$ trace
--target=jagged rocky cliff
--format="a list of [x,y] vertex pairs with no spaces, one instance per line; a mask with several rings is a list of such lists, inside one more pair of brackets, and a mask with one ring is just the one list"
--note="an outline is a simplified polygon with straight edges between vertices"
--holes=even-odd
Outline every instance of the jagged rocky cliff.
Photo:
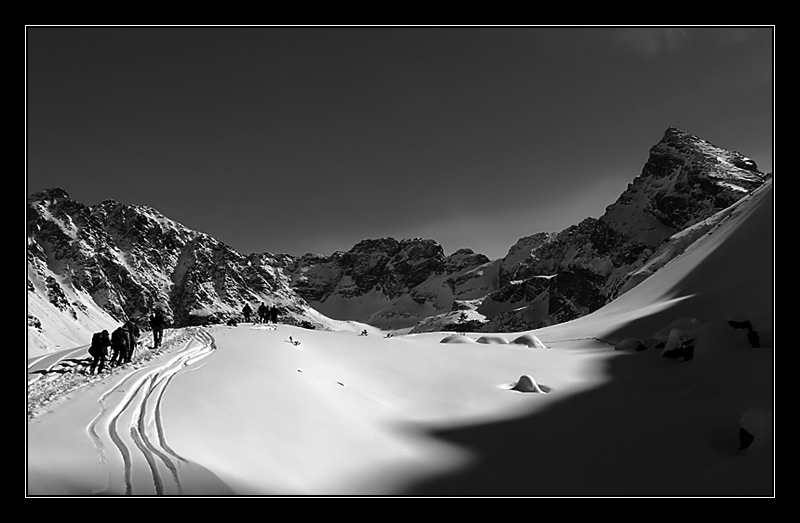
[[589,218],[556,234],[539,234],[521,239],[509,252],[500,265],[498,289],[486,297],[477,311],[491,320],[483,327],[489,330],[522,330],[570,320],[595,310],[642,280],[646,274],[639,271],[662,245],[675,235],[708,219],[727,208],[765,183],[770,175],[758,171],[755,162],[739,153],[719,148],[700,138],[675,128],[669,128],[659,142],[650,149],[649,157],[641,172],[599,219]]
[[334,318],[359,320],[381,327],[415,327],[414,332],[455,328],[457,323],[467,323],[470,330],[497,331],[519,331],[567,321],[592,312],[644,279],[650,272],[641,269],[669,238],[714,216],[766,182],[769,176],[758,171],[756,163],[739,153],[722,149],[679,129],[669,128],[652,150],[640,174],[600,218],[588,218],[560,232],[540,232],[520,239],[503,259],[491,261],[466,249],[445,257],[440,246],[431,240],[365,240],[348,251],[327,256],[311,255],[291,259],[283,268],[291,275],[292,287],[317,309]]
[[560,232],[540,232],[520,239],[501,260],[493,260],[465,248],[448,256],[434,240],[389,238],[364,240],[348,251],[330,255],[240,254],[218,240],[174,222],[153,209],[108,200],[92,207],[75,202],[62,189],[53,189],[28,197],[28,339],[42,350],[51,350],[57,332],[63,343],[84,344],[92,331],[131,318],[140,318],[159,303],[172,315],[175,326],[220,321],[238,314],[245,302],[279,305],[285,322],[325,327],[336,324],[334,320],[356,320],[384,328],[413,328],[417,331],[463,328],[486,331],[520,331],[565,321],[590,313],[651,275],[693,237],[723,218],[726,209],[768,181],[771,175],[759,172],[755,163],[737,152],[724,150],[683,131],[670,127],[651,151],[642,171],[600,218],[589,218]]
[[462,249],[446,257],[441,246],[432,240],[382,238],[361,241],[347,252],[337,252],[330,256],[308,255],[297,258],[286,258],[283,268],[290,277],[292,288],[323,314],[341,320],[357,320],[381,327],[401,328],[413,326],[423,318],[452,310],[455,300],[471,297],[482,297],[494,287],[487,281],[480,269],[491,263],[488,258],[469,249]]
[[92,207],[73,201],[65,191],[56,188],[29,196],[27,208],[27,278],[29,343],[42,350],[62,343],[85,344],[93,330],[110,327],[128,319],[141,321],[157,304],[165,310],[173,323],[178,326],[220,321],[238,314],[244,303],[276,305],[283,311],[283,320],[289,323],[311,322],[318,325],[327,320],[315,311],[290,288],[288,280],[281,270],[271,265],[276,261],[269,255],[242,255],[209,235],[191,230],[148,207],[128,205],[109,200]]

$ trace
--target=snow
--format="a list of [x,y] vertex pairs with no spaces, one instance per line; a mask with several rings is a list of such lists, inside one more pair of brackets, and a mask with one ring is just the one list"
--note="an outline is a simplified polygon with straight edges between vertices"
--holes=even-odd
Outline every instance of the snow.
[[545,349],[547,348],[541,340],[532,333],[527,333],[520,336],[514,338],[511,342],[512,343],[525,345],[529,347],[540,349]]
[[[76,372],[55,373],[85,356],[85,349],[74,349],[28,364],[28,396],[63,385],[63,393],[31,410],[27,424],[27,495],[32,496],[152,495],[257,496],[774,496],[774,253],[773,196],[771,182],[710,234],[704,235],[643,282],[593,314],[532,332],[479,335],[436,332],[385,337],[383,332],[354,322],[342,323],[339,331],[317,331],[288,326],[243,325],[168,330],[163,349],[142,348],[131,364],[91,378]],[[654,342],[671,335],[695,340],[692,361],[663,359]],[[761,349],[749,346],[744,329],[730,328],[728,318],[749,319],[761,337]],[[739,427],[753,432],[753,445],[740,449]],[[633,347],[631,339],[642,340],[646,350],[615,350],[615,346]]]
[[[29,293],[27,305],[29,314],[40,319],[45,327],[41,330],[33,329],[28,329],[28,358],[42,356],[63,349],[79,346],[88,343],[93,333],[105,329],[110,331],[117,326],[114,320],[104,311],[85,293],[73,290],[73,286],[63,286],[70,304],[78,304],[87,312],[78,314],[74,321],[45,298],[46,293],[42,292]],[[38,286],[41,282],[35,275],[31,275],[30,281]]]

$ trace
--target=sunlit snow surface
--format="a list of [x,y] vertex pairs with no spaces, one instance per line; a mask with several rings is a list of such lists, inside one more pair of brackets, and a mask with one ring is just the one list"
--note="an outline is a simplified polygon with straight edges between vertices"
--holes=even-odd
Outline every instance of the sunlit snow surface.
[[[442,344],[456,334],[437,332],[391,336],[371,326],[342,322],[337,332],[310,331],[295,327],[245,324],[169,331],[162,349],[153,351],[146,336],[133,364],[91,379],[75,370],[86,360],[85,347],[28,362],[29,396],[54,398],[31,409],[27,426],[27,494],[33,496],[76,495],[256,495],[763,496],[774,495],[774,239],[772,186],[769,182],[634,289],[589,316],[529,333],[466,334]],[[690,360],[665,358],[659,342],[693,346]],[[760,348],[752,347],[743,330],[730,327],[728,319],[747,319],[760,336]],[[740,450],[740,426],[755,436],[751,445]],[[638,339],[646,350],[626,341]]]

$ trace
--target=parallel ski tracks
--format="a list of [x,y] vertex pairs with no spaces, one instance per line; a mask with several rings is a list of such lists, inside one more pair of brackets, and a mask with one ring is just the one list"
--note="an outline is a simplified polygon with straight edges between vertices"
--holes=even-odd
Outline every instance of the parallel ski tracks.
[[94,494],[105,495],[182,495],[181,466],[189,463],[169,446],[162,416],[162,404],[165,393],[171,381],[178,375],[201,368],[201,362],[216,349],[214,338],[203,329],[193,329],[184,337],[176,341],[175,355],[166,362],[140,369],[126,375],[99,398],[99,412],[86,428],[87,433],[97,450],[100,464],[107,468],[108,474],[106,487]]

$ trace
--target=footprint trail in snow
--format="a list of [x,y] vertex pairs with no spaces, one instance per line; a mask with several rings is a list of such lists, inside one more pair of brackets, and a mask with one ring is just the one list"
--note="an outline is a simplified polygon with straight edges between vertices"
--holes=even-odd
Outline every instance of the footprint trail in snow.
[[180,374],[202,368],[201,361],[216,349],[213,337],[201,329],[191,331],[187,338],[180,341],[174,356],[166,362],[136,370],[126,375],[99,399],[99,412],[86,429],[97,450],[100,463],[107,467],[108,475],[105,488],[95,493],[101,495],[180,495],[184,493],[181,477],[182,470],[188,471],[189,462],[170,448],[162,420],[161,407],[165,392],[173,379]]

